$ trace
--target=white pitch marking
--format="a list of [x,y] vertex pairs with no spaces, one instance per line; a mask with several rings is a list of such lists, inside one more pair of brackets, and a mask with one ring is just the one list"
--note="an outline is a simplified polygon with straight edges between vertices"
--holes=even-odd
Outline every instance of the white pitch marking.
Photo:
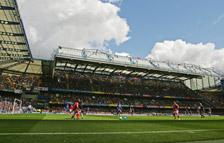
[[198,132],[215,131],[224,131],[224,129],[202,129],[200,130],[174,130],[158,131],[142,131],[126,132],[44,132],[46,133],[42,132],[30,132],[24,133],[26,132],[22,133],[0,133],[0,136],[15,136],[19,135],[20,136],[25,135],[23,136],[30,135],[111,135],[116,134],[114,135],[119,134],[117,135],[122,134],[150,134],[167,133],[193,133]]

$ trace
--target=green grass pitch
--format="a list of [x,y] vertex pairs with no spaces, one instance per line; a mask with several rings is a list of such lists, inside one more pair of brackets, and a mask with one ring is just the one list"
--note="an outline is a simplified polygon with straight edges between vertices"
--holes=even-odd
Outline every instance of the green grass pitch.
[[187,116],[181,117],[181,120],[175,120],[170,116],[161,116],[157,117],[147,116],[134,116],[128,117],[128,120],[121,120],[116,116],[97,116],[89,115],[80,120],[71,120],[69,115],[43,114],[19,114],[15,115],[0,115],[0,143],[45,143],[96,143],[162,143],[185,142],[190,143],[196,141],[195,143],[224,143],[224,117],[220,116],[208,117],[202,119],[199,117],[191,117]]

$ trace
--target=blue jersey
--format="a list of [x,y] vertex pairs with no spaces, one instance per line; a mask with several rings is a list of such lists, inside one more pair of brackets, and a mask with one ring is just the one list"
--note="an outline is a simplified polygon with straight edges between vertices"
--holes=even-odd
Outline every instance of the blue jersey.
[[65,102],[64,104],[64,108],[66,112],[70,111],[70,109],[72,105],[72,103],[70,102]]
[[122,109],[122,105],[123,104],[119,103],[117,105],[117,110],[121,111]]

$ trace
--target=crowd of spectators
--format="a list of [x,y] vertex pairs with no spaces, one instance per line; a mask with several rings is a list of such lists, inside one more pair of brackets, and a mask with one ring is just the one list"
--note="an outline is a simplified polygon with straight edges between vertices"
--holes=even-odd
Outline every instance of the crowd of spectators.
[[168,82],[156,80],[146,80],[139,78],[128,77],[118,76],[103,76],[93,75],[81,74],[75,73],[71,74],[56,72],[54,78],[42,78],[37,76],[31,75],[16,75],[4,74],[0,76],[0,90],[4,89],[13,90],[24,90],[28,89],[32,90],[33,87],[40,87],[38,86],[53,88],[72,89],[76,90],[93,91],[98,91],[108,93],[117,93],[130,94],[141,95],[145,94],[159,96],[163,95],[166,96],[192,96],[196,94],[193,91],[187,88],[183,83],[177,82]]
[[[80,99],[83,105],[87,105],[85,106],[92,105],[105,105],[109,106],[110,105],[114,105],[116,106],[118,102],[122,104],[123,105],[138,107],[143,107],[152,106],[150,107],[157,106],[167,106],[171,107],[173,103],[173,101],[177,101],[174,99],[155,99],[149,98],[129,97],[121,96],[101,95],[98,96],[94,95],[81,95],[77,96],[70,94],[50,94],[48,95],[50,100],[50,104],[60,104],[62,105],[67,102],[73,102],[77,100],[75,99]],[[188,108],[186,107],[196,108],[199,102],[198,100],[178,100],[177,102],[179,103],[182,108]]]
[[[172,82],[156,80],[147,80],[139,78],[133,77],[125,77],[120,75],[114,76],[109,76],[73,73],[71,74],[57,71],[53,78],[42,78],[37,76],[31,75],[16,75],[4,74],[0,76],[0,90],[4,89],[13,90],[22,90],[31,89],[34,87],[40,87],[57,88],[74,90],[100,92],[105,92],[101,96],[93,94],[84,95],[62,94],[56,94],[46,93],[49,98],[49,104],[64,104],[65,101],[74,101],[76,97],[80,98],[84,105],[99,104],[97,105],[110,104],[116,104],[120,102],[125,105],[144,107],[151,106],[172,106],[172,102],[176,99],[158,99],[153,97],[162,96],[189,97],[200,97],[198,93],[186,87],[183,83],[179,82]],[[224,96],[210,93],[200,94],[202,96],[212,104],[216,107],[224,107]],[[1,112],[4,110],[4,112],[12,110],[12,98],[1,98],[0,102]],[[181,107],[186,107],[196,108],[199,101],[195,100],[178,100]],[[23,103],[27,106],[31,104],[36,106],[38,101],[32,101],[24,99]],[[143,95],[150,95],[153,96],[149,98],[143,97]],[[132,96],[124,96],[127,94],[134,95]],[[116,95],[118,93],[123,96]],[[61,108],[56,109],[61,111]]]
[[[94,75],[80,74],[76,73],[70,74],[66,73],[66,74],[59,72],[55,72],[55,76],[53,80],[52,78],[50,82],[44,82],[45,86],[50,87],[62,88],[69,89],[79,90],[90,91],[98,91],[108,93],[116,93],[129,94],[127,93],[138,95],[142,95],[144,94],[158,96],[195,96],[195,92],[186,87],[183,83],[179,82],[173,82],[154,80],[147,80],[139,78],[132,77],[114,76],[104,76]],[[49,78],[45,80],[49,81]]]
[[22,90],[27,88],[31,88],[35,86],[37,86],[41,84],[41,81],[39,77],[38,76],[28,75],[16,75],[4,74],[0,76],[0,90],[4,89],[11,90]]
[[204,91],[206,92],[202,92],[200,93],[202,97],[203,97],[208,100],[211,104],[218,108],[224,108],[224,93],[222,92],[215,92],[209,91],[211,92],[207,91]]
[[8,113],[12,112],[13,107],[13,103],[14,99],[9,97],[4,97],[0,96],[0,113]]

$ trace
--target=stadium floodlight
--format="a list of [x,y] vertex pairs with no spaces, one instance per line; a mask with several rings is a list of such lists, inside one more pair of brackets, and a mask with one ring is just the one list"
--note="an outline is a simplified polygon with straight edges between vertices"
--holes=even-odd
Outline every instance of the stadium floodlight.
[[19,25],[20,23],[15,21],[11,21],[1,20],[0,21],[1,24],[10,25]]
[[1,4],[0,9],[1,10],[15,10],[15,7],[9,6],[2,6]]
[[1,40],[0,41],[1,44],[6,44],[19,45],[26,45],[26,43],[22,42],[9,41]]
[[0,35],[14,36],[24,36],[24,34],[22,33],[16,33],[6,32],[0,31]]

